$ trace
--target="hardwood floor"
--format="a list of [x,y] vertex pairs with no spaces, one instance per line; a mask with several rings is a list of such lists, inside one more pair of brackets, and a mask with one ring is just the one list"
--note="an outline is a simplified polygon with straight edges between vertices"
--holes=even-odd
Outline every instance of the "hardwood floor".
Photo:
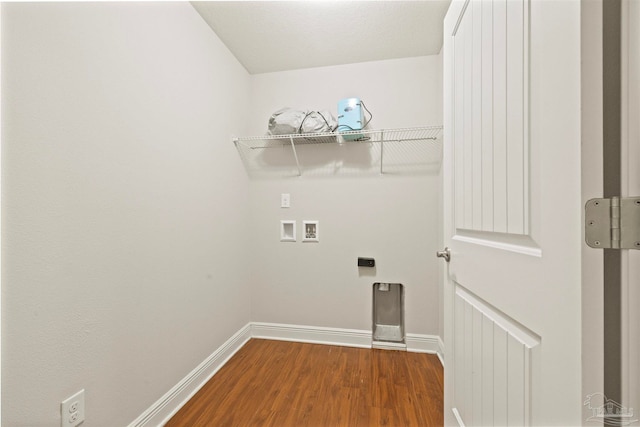
[[443,369],[436,355],[395,351],[252,339],[230,359],[206,385],[167,423],[167,427],[190,426],[231,426],[235,427],[256,426],[292,427],[379,426],[443,426]]

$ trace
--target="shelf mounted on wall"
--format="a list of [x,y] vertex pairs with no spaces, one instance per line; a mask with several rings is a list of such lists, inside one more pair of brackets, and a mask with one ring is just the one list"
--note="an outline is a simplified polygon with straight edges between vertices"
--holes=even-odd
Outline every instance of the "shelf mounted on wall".
[[[234,138],[233,141],[240,154],[250,176],[258,176],[268,174],[300,176],[304,173],[315,175],[360,174],[364,171],[376,171],[381,174],[399,172],[415,172],[429,168],[439,168],[442,155],[442,126],[394,129],[366,130],[338,133],[295,134],[285,135],[245,137]],[[328,153],[328,147],[340,147],[342,154],[334,149]],[[360,136],[357,140],[348,140],[351,134]]]

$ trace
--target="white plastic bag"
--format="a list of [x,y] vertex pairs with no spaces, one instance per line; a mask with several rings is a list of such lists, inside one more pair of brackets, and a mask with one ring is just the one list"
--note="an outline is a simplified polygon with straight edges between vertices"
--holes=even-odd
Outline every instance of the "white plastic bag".
[[308,112],[287,108],[283,108],[273,113],[269,120],[268,127],[268,135],[303,134],[325,132],[333,132],[337,126],[337,121],[329,111],[312,111]]

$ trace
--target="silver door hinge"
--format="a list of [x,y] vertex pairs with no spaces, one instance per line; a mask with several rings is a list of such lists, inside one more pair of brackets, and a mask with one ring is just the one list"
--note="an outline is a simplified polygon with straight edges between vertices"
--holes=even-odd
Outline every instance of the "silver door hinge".
[[585,238],[587,245],[593,248],[632,249],[640,249],[640,197],[613,197],[607,198],[590,199],[585,206]]

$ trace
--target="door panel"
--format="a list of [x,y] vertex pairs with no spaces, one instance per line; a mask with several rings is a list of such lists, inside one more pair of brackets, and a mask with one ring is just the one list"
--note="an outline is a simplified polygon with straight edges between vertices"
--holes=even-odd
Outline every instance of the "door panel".
[[524,73],[526,64],[525,47],[528,42],[525,37],[528,21],[524,12],[528,7],[528,1],[515,0],[509,0],[506,7],[507,69],[506,73],[507,83],[506,91],[507,95],[507,207],[507,232],[515,234],[526,234],[525,214],[528,197],[528,180],[525,174],[525,151],[527,151],[525,133],[525,87],[528,87]]
[[482,231],[494,231],[494,169],[493,165],[494,153],[494,121],[493,112],[494,92],[493,87],[494,77],[493,66],[495,48],[493,42],[494,29],[492,24],[494,17],[493,2],[486,2],[480,7],[482,11],[481,40],[481,84],[480,95],[481,99],[480,106],[482,112],[481,117],[481,156],[480,160],[481,174],[481,199]]
[[454,336],[459,340],[453,349],[454,353],[456,380],[456,390],[461,390],[456,399],[456,409],[460,417],[468,425],[524,425],[529,418],[532,375],[531,365],[537,362],[537,349],[540,344],[540,337],[489,305],[456,283],[455,290]]
[[455,59],[453,92],[456,99],[454,110],[454,134],[456,173],[455,196],[456,224],[457,229],[508,233],[522,235],[528,232],[528,170],[527,159],[528,146],[527,81],[528,53],[528,1],[516,0],[511,1],[500,0],[496,1],[471,1],[464,7],[459,22],[452,35],[452,55]]
[[445,287],[445,420],[446,424],[485,425],[577,425],[581,423],[580,354],[580,261],[581,233],[580,164],[571,160],[580,158],[580,67],[580,3],[525,0],[454,0],[445,19],[444,57],[445,145],[444,172],[445,244],[452,249]]
[[[488,93],[488,98],[492,99],[492,107],[486,108],[487,112],[492,110],[493,123],[486,123],[493,128],[493,148],[492,177],[489,181],[493,187],[493,202],[494,208],[493,227],[487,231],[507,232],[507,214],[508,210],[507,201],[507,143],[506,134],[507,124],[506,119],[507,115],[506,76],[507,51],[506,46],[506,22],[507,0],[496,0],[495,2],[483,1],[482,7],[488,7],[491,3],[493,13],[485,23],[493,32],[492,46],[493,52],[493,58],[490,71],[493,77],[492,93]],[[489,55],[488,51],[484,53],[483,57]]]

